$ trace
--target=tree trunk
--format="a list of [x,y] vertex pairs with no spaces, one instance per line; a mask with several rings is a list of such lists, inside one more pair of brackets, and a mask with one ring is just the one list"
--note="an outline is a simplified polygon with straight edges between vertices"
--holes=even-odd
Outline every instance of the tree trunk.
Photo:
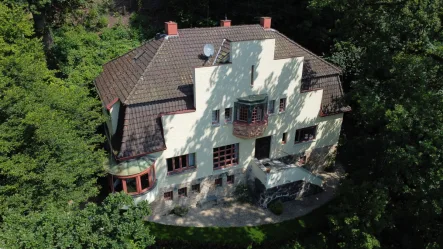
[[37,36],[42,38],[43,43],[45,52],[48,52],[50,47],[51,46],[53,41],[52,38],[51,34],[48,27],[47,27],[45,11],[46,10],[42,9],[39,14],[37,14],[33,13],[34,27]]

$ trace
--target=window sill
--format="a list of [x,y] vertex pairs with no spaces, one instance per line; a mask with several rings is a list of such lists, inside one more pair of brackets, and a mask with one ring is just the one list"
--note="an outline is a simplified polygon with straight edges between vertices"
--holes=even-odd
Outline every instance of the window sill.
[[269,113],[267,114],[269,118],[269,116],[273,116],[277,114],[275,113]]
[[183,174],[190,173],[196,171],[197,167],[194,167],[190,168],[178,171],[167,172],[167,176],[171,176]]
[[288,142],[282,141],[281,140],[281,144],[286,144]]
[[219,127],[220,125],[220,123],[212,123],[211,126],[214,127]]
[[213,171],[224,170],[226,170],[237,166],[239,165],[238,163],[230,166],[225,166],[214,168],[213,167]]
[[280,111],[282,112],[278,112],[278,114],[284,114],[286,112],[284,111]]
[[296,145],[300,144],[309,143],[316,141],[316,139],[312,139],[312,140],[297,142],[293,143]]
[[226,125],[234,123],[231,121],[225,121],[224,124]]

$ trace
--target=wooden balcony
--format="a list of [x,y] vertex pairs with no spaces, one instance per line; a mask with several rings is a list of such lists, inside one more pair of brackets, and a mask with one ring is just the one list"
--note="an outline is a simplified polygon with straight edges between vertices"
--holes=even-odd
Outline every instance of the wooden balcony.
[[263,120],[258,122],[250,123],[241,122],[235,121],[233,124],[233,135],[237,137],[247,139],[259,137],[264,133],[268,125],[268,121],[267,117]]

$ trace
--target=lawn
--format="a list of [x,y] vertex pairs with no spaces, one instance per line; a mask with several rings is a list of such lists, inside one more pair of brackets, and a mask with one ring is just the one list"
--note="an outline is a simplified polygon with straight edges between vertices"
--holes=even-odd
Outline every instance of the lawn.
[[[194,227],[184,227],[164,225],[148,222],[151,229],[151,234],[155,235],[158,244],[163,245],[181,245],[186,248],[185,244],[192,245],[224,245],[219,248],[245,248],[250,245],[269,245],[264,248],[266,248],[271,245],[276,245],[299,238],[306,238],[317,232],[322,230],[327,226],[326,213],[330,204],[326,204],[307,215],[296,219],[286,221],[282,223],[248,227],[206,227],[202,228]],[[188,247],[191,248],[199,248],[197,247]]]

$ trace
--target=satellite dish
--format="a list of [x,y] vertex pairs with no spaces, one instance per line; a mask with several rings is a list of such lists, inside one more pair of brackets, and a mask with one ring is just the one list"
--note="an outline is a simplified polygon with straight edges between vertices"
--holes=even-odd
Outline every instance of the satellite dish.
[[211,57],[214,53],[214,46],[211,44],[206,44],[204,47],[204,55],[207,57]]

